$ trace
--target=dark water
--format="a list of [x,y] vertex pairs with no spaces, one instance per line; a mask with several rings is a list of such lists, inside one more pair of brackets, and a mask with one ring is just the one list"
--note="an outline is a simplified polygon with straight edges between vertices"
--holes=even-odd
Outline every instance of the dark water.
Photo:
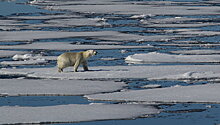
[[[139,118],[132,120],[115,120],[97,121],[77,123],[53,124],[56,125],[69,125],[73,124],[86,125],[120,125],[127,124],[125,125],[143,124],[156,125],[160,124],[173,125],[181,125],[185,124],[190,125],[215,125],[220,124],[220,104],[193,104],[177,104],[163,105],[157,106],[163,110],[163,112],[157,115],[146,118]],[[176,50],[195,49],[219,49],[218,46],[211,48],[203,46],[204,47],[196,47],[192,46],[187,48],[182,47],[162,46],[158,45],[165,42],[155,42],[151,41],[144,43],[117,41],[115,42],[121,42],[122,45],[144,45],[148,44],[157,46],[155,48],[145,49],[126,49],[128,53],[120,53],[123,49],[111,50],[98,50],[99,54],[90,60],[90,66],[105,66],[128,65],[123,58],[136,53],[151,52],[167,52]],[[137,25],[139,21],[138,19],[129,19],[130,15],[107,15],[86,15],[93,18],[98,17],[108,17],[107,23],[111,24],[113,27],[108,26],[104,27],[86,26],[70,28],[56,28],[44,27],[40,30],[51,31],[110,31],[118,31],[128,33],[143,35],[158,35],[164,33],[154,33],[146,32],[147,30],[151,30],[151,28],[147,28]],[[90,101],[86,99],[81,96],[20,96],[18,97],[0,97],[0,106],[32,106],[30,107],[45,106],[62,105],[69,104],[88,104],[92,102],[100,103],[97,101]],[[15,1],[0,1],[0,19],[7,19],[8,17],[21,15],[28,16],[33,16],[38,15],[38,16],[50,14],[59,14],[64,12],[62,12],[45,10],[32,6],[26,4],[27,0],[19,0]],[[200,84],[204,84],[211,83],[208,81],[173,81],[169,80],[151,81],[143,79],[126,79],[121,81],[126,82],[129,86],[127,89],[139,90],[141,86],[151,84],[158,84],[162,87],[168,87],[178,85],[186,86],[191,85]],[[66,38],[64,39],[52,39],[36,40],[33,42],[73,42],[73,44],[79,43],[82,44],[92,44],[96,45],[96,42],[102,42],[96,39],[78,38]],[[220,36],[214,36],[210,37],[198,37],[182,39],[180,40],[191,40],[200,41],[208,43],[218,43],[220,40]],[[219,26],[209,26],[205,27],[196,28],[198,29],[214,31],[220,31]],[[38,24],[43,23],[43,20],[23,20],[23,24]],[[56,56],[64,52],[65,51],[50,51],[48,50],[43,52],[47,55]],[[21,42],[3,42],[5,43],[0,43],[0,45],[12,45],[25,44]],[[205,1],[207,0],[171,0],[178,2],[198,2]],[[46,67],[44,65],[40,66],[33,65],[29,66],[16,66],[18,68]],[[1,75],[0,78],[3,79],[18,78],[24,76],[14,76],[14,77]],[[51,67],[56,65],[56,61],[52,61],[48,64],[46,66]],[[113,58],[116,60],[107,61],[99,59],[102,58]],[[0,62],[1,61],[11,60],[8,58],[0,58]],[[166,64],[142,64],[145,65],[168,65]],[[157,16],[156,18],[161,19],[167,16]],[[154,28],[157,30],[163,30],[168,28]],[[156,0],[139,0],[142,1],[158,1]],[[177,64],[168,64],[171,65],[179,65]],[[190,16],[194,17],[198,18],[198,16]],[[200,18],[204,18],[204,16],[200,16]],[[208,17],[213,19],[213,16]],[[137,1],[135,0],[128,0],[131,1]],[[169,1],[167,0],[160,0],[163,1]],[[214,18],[220,18],[215,16]],[[109,103],[108,101],[103,103]],[[189,65],[194,65],[192,64],[186,64]],[[37,51],[34,53],[38,53]]]
[[32,107],[47,106],[59,105],[74,104],[89,104],[90,102],[86,99],[81,96],[17,96],[13,97],[1,97],[0,100],[0,106],[28,106]]

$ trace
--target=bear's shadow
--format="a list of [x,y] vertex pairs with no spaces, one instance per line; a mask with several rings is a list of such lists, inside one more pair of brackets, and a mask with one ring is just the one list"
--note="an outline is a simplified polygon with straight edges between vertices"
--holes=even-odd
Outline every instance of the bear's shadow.
[[[79,72],[92,72],[105,71],[111,71],[109,70],[102,69],[98,69],[96,70],[90,70],[86,71],[82,70],[76,71]],[[75,72],[73,71],[66,71],[67,72]],[[65,72],[65,71],[64,71],[64,72]]]

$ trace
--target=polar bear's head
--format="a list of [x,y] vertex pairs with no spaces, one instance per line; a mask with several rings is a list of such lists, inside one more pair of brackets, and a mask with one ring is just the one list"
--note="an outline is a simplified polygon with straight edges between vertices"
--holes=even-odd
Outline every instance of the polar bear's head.
[[97,51],[93,50],[87,50],[86,52],[91,56],[98,54],[97,53]]

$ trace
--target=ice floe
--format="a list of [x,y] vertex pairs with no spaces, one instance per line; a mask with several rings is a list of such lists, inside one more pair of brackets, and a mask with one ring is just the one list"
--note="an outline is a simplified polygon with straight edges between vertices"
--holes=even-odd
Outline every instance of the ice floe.
[[173,28],[188,28],[199,27],[212,26],[219,25],[219,23],[191,23],[193,24],[186,23],[183,23],[179,24],[152,24],[144,26],[146,27],[153,27],[158,28],[156,27],[170,28],[168,27]]
[[220,35],[220,32],[216,31],[187,31],[178,33],[178,34],[184,35],[182,34],[189,35],[192,34],[190,35],[204,36],[211,36]]
[[5,75],[23,75],[27,77],[41,78],[45,78],[50,79],[50,78],[63,79],[111,79],[132,78],[142,78],[151,80],[154,79],[168,79],[173,80],[204,79],[214,79],[219,78],[220,74],[219,65],[166,65],[161,65],[157,66],[105,66],[89,67],[90,71],[84,72],[82,68],[80,66],[79,72],[74,73],[72,67],[66,68],[63,73],[58,73],[57,68],[58,67],[44,68],[36,68],[14,69],[0,69],[0,74]]
[[72,15],[61,14],[63,15],[50,15],[36,16],[14,16],[8,17],[9,19],[24,20],[46,20],[59,19],[74,18],[80,18],[83,16],[77,15],[70,14]]
[[156,114],[160,112],[160,110],[159,110],[154,107],[150,106],[138,105],[116,104],[99,104],[85,105],[71,104],[69,105],[45,106],[43,107],[25,107],[13,106],[15,107],[8,106],[4,106],[0,107],[1,116],[0,119],[0,124],[20,124],[24,123],[28,124],[35,123],[35,124],[39,123],[69,123],[73,122],[92,121],[103,120],[124,119],[131,119],[146,115]]
[[162,88],[152,89],[140,90],[132,91],[120,92],[105,94],[88,95],[87,98],[94,100],[104,100],[131,101],[137,101],[156,102],[162,102],[167,103],[174,102],[174,103],[178,102],[185,103],[189,102],[200,103],[220,103],[220,97],[215,95],[219,95],[220,84],[207,84],[205,85],[183,86],[172,87]]
[[99,93],[106,92],[110,92],[120,90],[127,86],[126,84],[121,82],[107,81],[99,81],[79,80],[44,80],[18,79],[0,79],[0,87],[1,85],[0,91],[0,95],[9,96],[25,96],[30,95],[34,96],[47,95],[81,95]]
[[58,58],[55,56],[43,56],[39,54],[34,55],[34,54],[17,54],[15,55],[11,58],[15,61],[4,61],[0,62],[1,65],[9,65],[13,66],[24,65],[31,65],[44,64],[48,63],[49,60],[55,60]]
[[207,55],[216,54],[220,54],[220,50],[210,50],[206,49],[208,50],[202,49],[200,50],[183,50],[175,51],[171,51],[171,53],[180,54],[187,54],[202,55]]
[[174,55],[162,53],[150,52],[152,53],[147,53],[137,54],[131,55],[127,57],[126,58],[125,60],[129,63],[198,63],[198,62],[202,63],[207,62],[216,63],[220,62],[220,56],[218,55]]
[[55,56],[44,56],[40,54],[17,54],[13,56],[12,59],[15,60],[35,60],[39,59],[50,60],[55,60],[58,58]]
[[141,23],[146,24],[152,23],[155,24],[165,24],[180,23],[194,21],[199,21],[199,22],[203,21],[207,21],[211,20],[208,18],[194,18],[180,17],[176,17],[172,18],[165,18],[159,19],[155,18],[157,19],[142,20]]
[[149,45],[143,46],[130,46],[114,45],[84,45],[72,44],[69,42],[35,42],[31,44],[16,45],[12,46],[0,46],[0,49],[23,49],[40,50],[77,50],[94,49],[124,49],[141,48],[150,48],[154,47]]
[[149,85],[140,86],[140,88],[148,88],[146,89],[158,88],[163,87],[161,85],[157,84],[147,84]]
[[[16,41],[30,41],[42,39],[50,39],[67,38],[82,37],[99,39],[102,40],[110,40],[127,41],[133,41],[141,39],[147,39],[148,37],[149,36],[144,36],[132,34],[122,33],[115,31],[103,31],[85,32],[68,32],[50,31],[16,31],[12,32],[6,31],[5,31],[0,32],[1,39],[0,37],[0,42],[9,41],[11,42]],[[168,38],[174,38],[177,36],[171,36]],[[178,37],[180,37],[179,35]]]
[[23,61],[4,61],[0,62],[1,65],[8,65],[12,66],[25,65],[33,65],[42,64],[46,64],[48,61],[44,59],[40,58],[42,59],[34,59],[36,60],[32,59]]
[[32,25],[32,27],[67,27],[82,26],[102,26],[111,25],[109,24],[104,21],[91,18],[92,19],[84,18],[74,18],[72,19],[56,19],[47,21],[46,20],[44,24],[40,24]]
[[[115,2],[111,2],[110,4],[82,4],[78,5],[64,4],[62,6],[62,3],[57,1],[55,2],[49,1],[45,1],[45,3],[42,3],[43,6],[48,5],[52,5],[50,6],[51,8],[49,9],[58,10],[66,10],[75,12],[86,13],[104,13],[113,14],[111,13],[118,14],[129,14],[133,15],[144,14],[149,15],[147,14],[156,15],[213,15],[218,14],[219,7],[213,6],[215,7],[201,6],[171,6],[167,5],[159,6],[143,4],[134,4],[131,2],[126,2],[119,4],[115,4]],[[40,5],[41,5],[41,3],[37,4]],[[59,4],[59,6],[55,5],[58,4]],[[146,8],[148,8],[147,10],[146,12]]]
[[17,54],[23,54],[27,52],[23,51],[16,51],[4,50],[0,50],[0,55],[1,59],[3,57],[9,57],[13,56]]

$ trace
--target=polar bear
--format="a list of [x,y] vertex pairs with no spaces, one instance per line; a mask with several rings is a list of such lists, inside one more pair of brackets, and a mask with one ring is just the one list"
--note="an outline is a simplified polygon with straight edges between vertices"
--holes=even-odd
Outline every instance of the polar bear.
[[86,50],[88,51],[76,52],[70,52],[64,53],[59,56],[58,55],[57,62],[58,72],[63,72],[63,69],[67,67],[72,66],[74,67],[74,72],[77,72],[77,70],[80,64],[84,65],[83,66],[84,71],[88,71],[87,60],[90,57],[97,54],[97,51],[93,50]]

